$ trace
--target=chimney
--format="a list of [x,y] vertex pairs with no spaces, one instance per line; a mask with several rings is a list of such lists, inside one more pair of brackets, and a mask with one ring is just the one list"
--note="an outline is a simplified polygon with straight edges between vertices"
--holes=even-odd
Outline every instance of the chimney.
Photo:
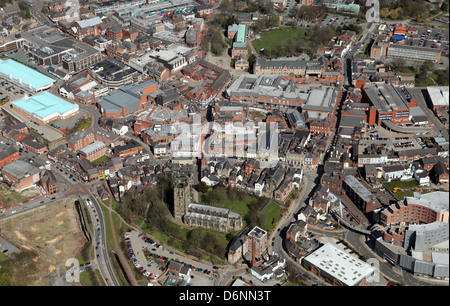
[[255,260],[256,246],[255,238],[253,235],[252,237],[252,267],[256,266],[256,258]]

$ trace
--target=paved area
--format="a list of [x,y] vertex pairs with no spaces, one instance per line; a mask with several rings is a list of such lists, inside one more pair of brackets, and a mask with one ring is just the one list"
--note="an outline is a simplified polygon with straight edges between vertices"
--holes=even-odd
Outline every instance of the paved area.
[[20,115],[12,109],[10,107],[10,103],[6,103],[3,107],[2,105],[3,110],[11,115],[21,122],[23,122],[29,127],[34,129],[35,130],[42,136],[51,142],[59,139],[63,137],[63,134],[47,125],[37,124],[31,119]]
[[[194,277],[190,279],[189,284],[192,286],[214,286],[215,283],[214,272],[211,266],[193,260],[185,257],[185,256],[162,246],[159,243],[153,244],[154,240],[147,242],[144,240],[146,236],[136,231],[131,231],[126,233],[124,238],[126,242],[129,256],[130,259],[135,257],[132,261],[136,269],[144,268],[140,271],[146,270],[149,273],[147,277],[154,285],[158,285],[157,280],[163,280],[162,276],[170,260],[176,260],[194,266],[191,270],[191,275]],[[196,268],[209,271],[209,274],[196,270]],[[147,252],[151,255],[148,257],[144,256]],[[134,256],[132,258],[131,251]]]
[[4,254],[9,257],[13,257],[13,254],[22,252],[21,251],[21,250],[13,244],[9,240],[4,237],[0,237],[0,252]]

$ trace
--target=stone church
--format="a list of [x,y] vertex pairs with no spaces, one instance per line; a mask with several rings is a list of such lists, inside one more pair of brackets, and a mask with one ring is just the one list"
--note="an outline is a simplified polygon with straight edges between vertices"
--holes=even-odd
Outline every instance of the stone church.
[[243,221],[241,215],[230,210],[230,209],[201,204],[193,203],[191,201],[191,187],[189,183],[186,179],[181,178],[174,181],[174,216],[175,220],[180,221],[187,225],[194,227],[200,227],[225,232],[232,230],[240,230],[243,226]]

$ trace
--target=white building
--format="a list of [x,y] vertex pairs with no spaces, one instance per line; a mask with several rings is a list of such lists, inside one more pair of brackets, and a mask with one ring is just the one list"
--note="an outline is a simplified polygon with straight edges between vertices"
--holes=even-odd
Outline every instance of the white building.
[[333,243],[329,242],[304,258],[302,264],[310,268],[313,273],[317,274],[333,283],[345,286],[360,286],[364,285],[369,281],[374,280],[378,273],[374,267],[354,256],[349,254],[337,246]]
[[276,277],[281,277],[284,273],[284,268],[286,265],[286,258],[281,259],[277,254],[274,254],[266,261],[260,265],[251,268],[251,274],[260,280],[260,281],[264,281],[271,278]]
[[413,175],[411,164],[407,164],[409,165],[393,165],[382,167],[384,179],[388,181],[400,179],[401,181],[408,180],[412,179]]

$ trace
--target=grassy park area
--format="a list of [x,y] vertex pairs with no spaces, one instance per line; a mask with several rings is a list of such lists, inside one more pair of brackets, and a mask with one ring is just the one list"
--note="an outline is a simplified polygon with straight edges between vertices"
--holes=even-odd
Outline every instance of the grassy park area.
[[308,30],[305,28],[301,28],[284,27],[270,30],[261,34],[261,38],[253,41],[253,45],[257,51],[259,51],[264,48],[266,50],[274,50],[279,46],[285,43],[299,35],[303,37]]
[[[419,186],[419,183],[415,180],[411,180],[407,181],[393,181],[384,183],[384,187],[388,190],[394,195],[397,200],[401,200],[406,196],[413,196],[414,192],[415,191],[411,189]],[[397,191],[393,191],[396,187],[401,188]]]

